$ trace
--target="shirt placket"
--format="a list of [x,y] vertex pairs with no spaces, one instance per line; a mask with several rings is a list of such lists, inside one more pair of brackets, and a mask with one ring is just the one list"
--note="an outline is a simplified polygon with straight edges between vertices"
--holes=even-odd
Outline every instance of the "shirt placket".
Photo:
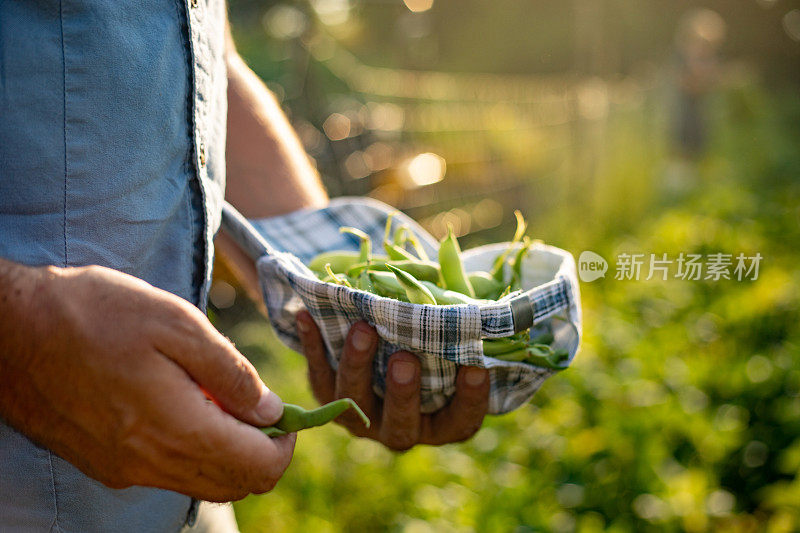
[[182,0],[185,2],[188,21],[192,73],[192,118],[193,154],[196,176],[202,196],[203,214],[203,243],[204,247],[203,282],[200,295],[200,304],[204,308],[208,293],[212,257],[211,253],[213,236],[210,227],[211,214],[207,194],[208,171],[207,167],[208,149],[207,145],[209,117],[208,117],[211,94],[211,59],[210,44],[203,29],[208,15],[208,7],[205,0]]
[[[207,80],[204,76],[207,72],[202,66],[204,55],[201,30],[205,16],[205,3],[201,0],[181,0],[184,4],[187,15],[187,25],[189,33],[189,44],[191,61],[192,103],[192,140],[195,175],[202,195],[203,215],[203,245],[204,251],[203,270],[203,282],[201,290],[199,303],[204,309],[207,295],[211,258],[211,239],[209,233],[209,223],[210,217],[205,183],[207,178],[206,127],[207,122],[205,116],[207,109],[205,103]],[[192,498],[185,522],[186,526],[193,527],[197,520],[200,502]]]

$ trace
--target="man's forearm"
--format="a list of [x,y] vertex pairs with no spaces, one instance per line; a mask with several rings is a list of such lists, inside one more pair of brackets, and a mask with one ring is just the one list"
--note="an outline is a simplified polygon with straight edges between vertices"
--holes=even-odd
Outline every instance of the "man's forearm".
[[285,115],[273,95],[238,55],[229,36],[227,61],[228,75],[228,109],[226,162],[227,172],[226,199],[235,206],[246,216],[252,218],[278,215],[305,207],[319,207],[327,204],[327,196],[321,184],[317,173]]
[[[226,199],[248,218],[275,216],[306,207],[321,207],[327,204],[328,198],[315,169],[274,96],[238,55],[228,29],[227,44],[228,104],[226,163],[227,175]],[[223,232],[216,240],[216,247],[230,268],[242,282],[252,299],[259,301],[258,279],[252,261]]]

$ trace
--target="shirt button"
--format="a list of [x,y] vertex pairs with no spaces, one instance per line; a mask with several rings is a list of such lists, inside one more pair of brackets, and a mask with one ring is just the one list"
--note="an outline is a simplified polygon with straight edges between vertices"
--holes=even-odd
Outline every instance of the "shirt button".
[[199,147],[199,158],[201,167],[205,167],[206,163],[206,151],[204,143],[201,143]]

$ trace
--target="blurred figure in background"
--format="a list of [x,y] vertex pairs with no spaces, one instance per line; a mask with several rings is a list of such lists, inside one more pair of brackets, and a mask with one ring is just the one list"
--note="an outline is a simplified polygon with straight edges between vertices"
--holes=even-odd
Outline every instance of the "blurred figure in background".
[[707,142],[706,95],[713,90],[718,79],[719,68],[718,51],[724,40],[726,28],[725,22],[719,14],[707,9],[693,9],[685,14],[677,30],[675,41],[676,50],[675,61],[676,104],[672,119],[673,144],[679,153],[687,157],[696,158],[704,153]]

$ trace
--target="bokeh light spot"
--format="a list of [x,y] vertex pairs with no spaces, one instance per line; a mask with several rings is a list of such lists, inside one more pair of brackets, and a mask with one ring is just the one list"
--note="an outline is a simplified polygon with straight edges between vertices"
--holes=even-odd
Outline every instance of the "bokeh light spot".
[[800,43],[800,10],[794,9],[784,15],[782,22],[784,30],[791,39]]
[[632,505],[634,512],[640,517],[649,521],[659,521],[669,516],[670,512],[669,505],[660,498],[652,494],[641,494],[634,499]]
[[225,281],[219,280],[215,280],[209,291],[209,299],[214,306],[218,309],[226,309],[231,307],[234,305],[236,298],[236,291],[234,287]]
[[766,381],[772,374],[773,366],[770,360],[765,357],[757,354],[749,359],[746,366],[746,373],[751,382],[758,383]]
[[302,35],[305,31],[308,25],[306,16],[298,9],[288,5],[280,4],[273,7],[266,12],[262,20],[264,27],[268,34],[277,39],[284,40],[294,39]]
[[483,229],[488,228],[496,227],[502,222],[503,212],[503,206],[495,200],[487,198],[477,203],[473,210],[473,217],[476,225]]
[[371,171],[377,171],[385,169],[392,165],[394,156],[392,147],[390,145],[380,142],[376,142],[367,147],[364,153],[365,159]]
[[419,187],[439,182],[443,179],[446,171],[446,162],[444,158],[436,154],[428,152],[420,154],[416,156],[408,162],[406,169],[410,184],[415,187]]
[[411,11],[416,13],[423,12],[429,10],[433,6],[434,0],[404,0],[406,7]]
[[331,26],[343,24],[349,20],[350,16],[350,4],[349,0],[313,0],[312,5],[320,20],[324,24]]
[[359,151],[355,151],[347,157],[344,164],[347,172],[352,179],[360,179],[369,176],[371,173],[364,156],[363,152]]
[[350,136],[351,126],[351,120],[346,116],[339,113],[333,113],[327,118],[323,124],[323,130],[328,138],[333,141],[342,140]]
[[735,497],[729,492],[721,489],[713,492],[709,495],[706,501],[706,506],[709,513],[713,516],[724,516],[728,514],[732,511],[736,501]]
[[388,103],[376,103],[372,102],[367,104],[368,114],[368,124],[370,128],[385,131],[398,131],[403,127],[404,121],[404,111],[400,106]]
[[583,486],[576,484],[566,483],[557,489],[557,499],[560,505],[567,508],[575,507],[583,503],[585,490]]

